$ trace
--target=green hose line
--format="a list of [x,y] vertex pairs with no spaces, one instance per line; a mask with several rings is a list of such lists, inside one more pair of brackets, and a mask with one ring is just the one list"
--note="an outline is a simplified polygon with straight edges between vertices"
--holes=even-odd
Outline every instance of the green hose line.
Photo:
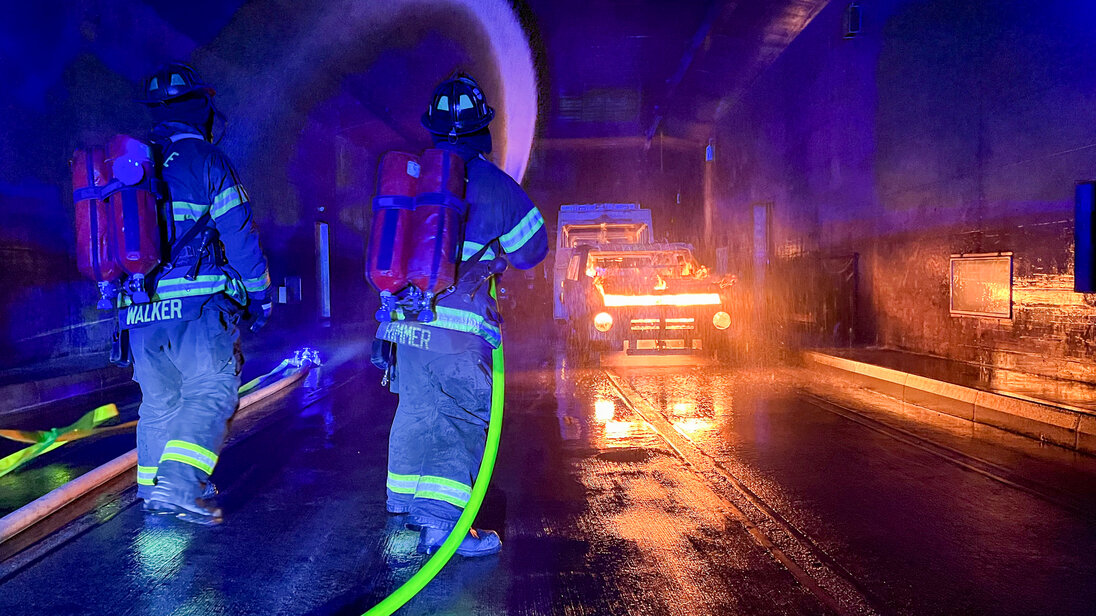
[[291,362],[288,358],[269,372],[253,379],[239,388],[240,395],[246,394],[257,387],[263,380],[289,367]]
[[[389,616],[413,598],[436,576],[452,557],[461,542],[468,534],[483,502],[494,468],[500,440],[504,401],[504,363],[502,342],[492,353],[492,369],[493,377],[491,410],[484,454],[469,502],[459,518],[454,529],[438,550],[424,565],[420,570],[382,601],[368,611],[362,616]],[[491,287],[491,297],[496,297],[495,282],[492,278]]]

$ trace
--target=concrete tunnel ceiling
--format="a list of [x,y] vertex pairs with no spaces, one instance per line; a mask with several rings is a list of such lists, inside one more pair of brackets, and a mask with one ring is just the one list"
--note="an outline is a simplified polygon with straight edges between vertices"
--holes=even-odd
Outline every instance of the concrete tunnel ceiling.
[[[369,89],[358,87],[353,93],[364,108],[401,134],[426,140],[418,121],[435,83],[457,68],[469,68],[482,83],[497,114],[494,124],[496,162],[520,182],[527,166],[537,121],[537,81],[528,39],[511,6],[504,0],[394,0],[380,4],[346,0],[299,11],[287,8],[291,24],[269,18],[270,6],[265,3],[246,4],[214,41],[194,53],[193,61],[216,83],[226,84],[219,101],[232,122],[231,154],[240,158],[251,173],[268,173],[292,157],[293,142],[277,135],[300,133],[310,112],[339,93],[344,81],[356,75],[368,75],[375,64],[400,65],[392,56],[420,54],[403,63],[403,68],[420,74],[377,75]],[[425,42],[429,51],[438,51],[437,38],[460,47],[465,57],[422,58],[417,46]]]

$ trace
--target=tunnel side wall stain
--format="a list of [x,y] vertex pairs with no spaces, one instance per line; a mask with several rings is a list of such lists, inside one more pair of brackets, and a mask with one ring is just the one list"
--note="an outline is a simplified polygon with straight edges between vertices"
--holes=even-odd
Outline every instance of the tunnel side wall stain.
[[[1088,33],[1096,22],[1096,10],[1067,1],[1007,7],[994,3],[911,2],[894,0],[865,6],[865,33],[849,40],[841,38],[844,3],[830,3],[717,127],[714,181],[718,220],[709,248],[726,250],[745,283],[758,285],[759,328],[784,342],[822,345],[847,343],[837,330],[841,317],[825,308],[838,283],[833,259],[859,254],[854,337],[857,342],[928,353],[971,362],[1081,380],[1091,379],[1096,298],[1073,292],[1073,183],[1092,178],[1096,164],[1090,93],[1096,89],[1096,76],[1083,68],[1096,49]],[[1013,319],[950,316],[948,260],[951,254],[1008,251],[1013,253]],[[770,212],[768,245],[759,251],[756,212],[761,205]]]

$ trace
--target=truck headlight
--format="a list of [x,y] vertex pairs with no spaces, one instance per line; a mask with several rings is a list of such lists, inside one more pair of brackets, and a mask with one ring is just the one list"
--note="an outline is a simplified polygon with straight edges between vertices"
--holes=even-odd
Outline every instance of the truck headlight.
[[607,332],[612,328],[613,322],[613,318],[609,313],[601,312],[596,315],[593,320],[594,322],[594,327],[601,332]]
[[714,314],[712,320],[714,327],[720,330],[724,330],[731,326],[731,318],[728,313],[721,311]]

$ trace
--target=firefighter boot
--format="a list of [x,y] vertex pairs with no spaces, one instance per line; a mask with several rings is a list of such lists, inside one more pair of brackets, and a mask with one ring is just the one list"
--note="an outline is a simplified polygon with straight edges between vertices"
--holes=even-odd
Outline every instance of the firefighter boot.
[[186,522],[209,526],[219,524],[224,520],[220,509],[206,502],[204,498],[193,495],[194,490],[189,488],[188,483],[169,477],[158,477],[157,482],[144,506],[145,511],[159,515],[173,515],[177,518]]
[[[208,502],[207,504],[219,495],[219,490],[213,482],[208,480],[202,483],[202,493],[200,498]],[[138,498],[142,500],[142,509],[145,511],[151,511],[149,504],[151,497],[151,492],[155,486],[150,486],[146,492],[142,493],[140,489],[138,491]]]
[[[477,557],[497,554],[501,549],[501,540],[496,532],[490,530],[472,529],[469,533],[461,542],[457,549],[456,554],[467,557]],[[450,533],[450,529],[441,529],[430,527],[422,527],[417,551],[423,554],[432,554],[438,550]]]

